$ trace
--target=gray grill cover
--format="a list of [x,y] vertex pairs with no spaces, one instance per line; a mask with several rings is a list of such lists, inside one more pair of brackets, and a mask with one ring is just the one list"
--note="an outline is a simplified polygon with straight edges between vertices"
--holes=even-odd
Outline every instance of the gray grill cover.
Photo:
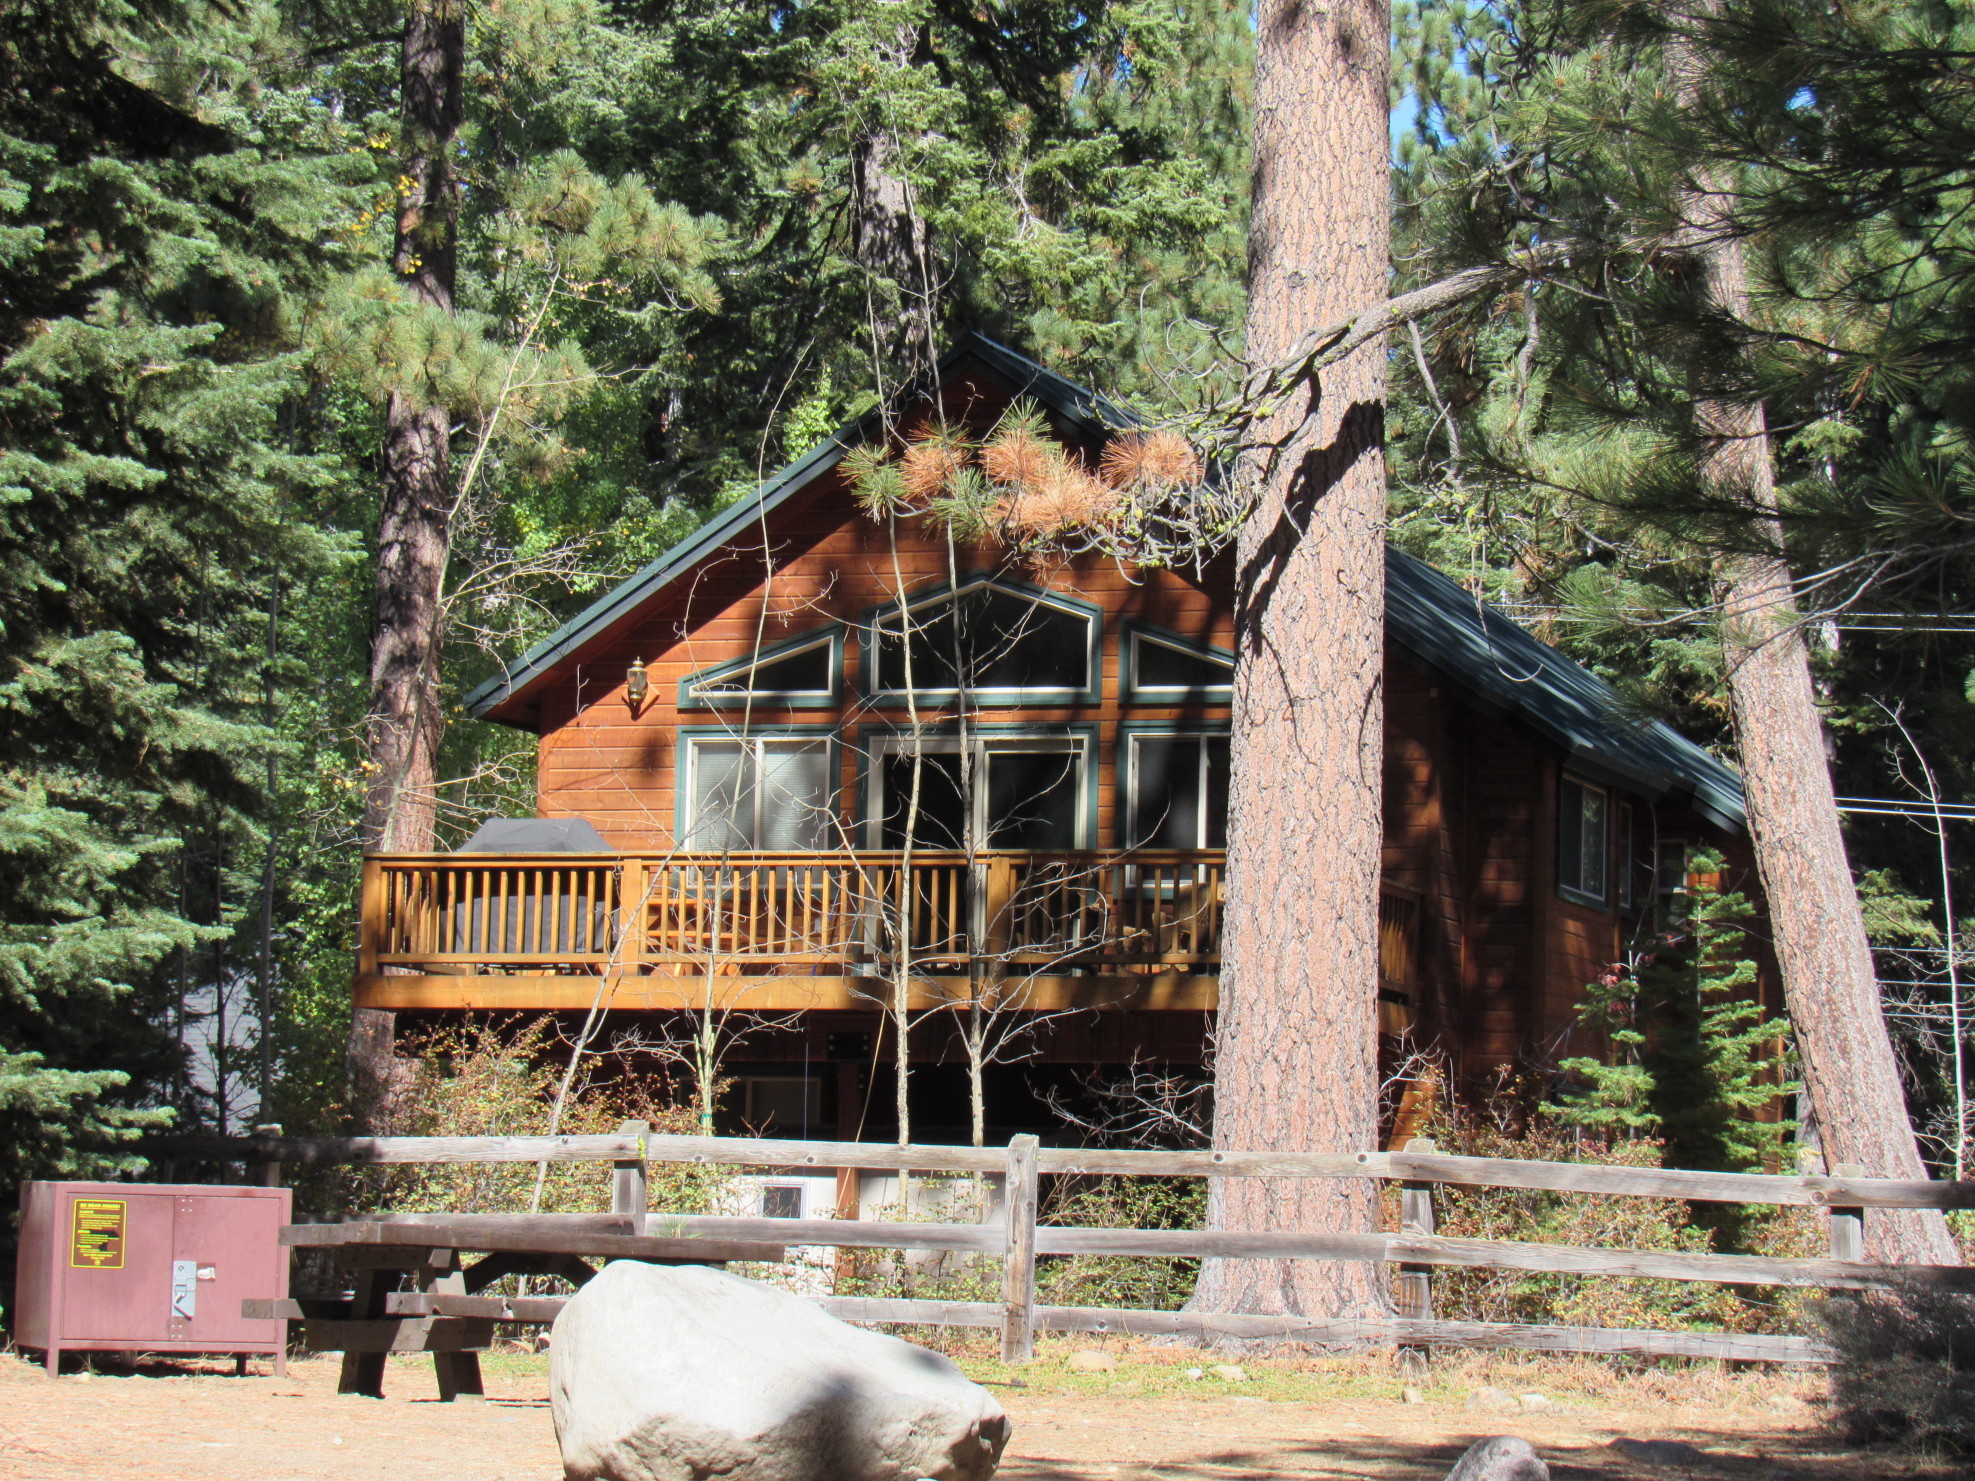
[[469,839],[455,851],[461,853],[607,853],[613,850],[591,822],[578,818],[493,818],[484,822]]
[[[538,881],[534,872],[523,871],[510,882],[505,908],[472,896],[454,902],[451,935],[452,951],[466,955],[521,955],[552,960],[561,955],[609,953],[613,947],[610,912],[605,900],[610,885],[587,867],[564,879],[562,869],[549,869],[548,878]],[[525,855],[550,853],[609,854],[612,848],[591,823],[581,819],[499,818],[486,820],[456,853]]]

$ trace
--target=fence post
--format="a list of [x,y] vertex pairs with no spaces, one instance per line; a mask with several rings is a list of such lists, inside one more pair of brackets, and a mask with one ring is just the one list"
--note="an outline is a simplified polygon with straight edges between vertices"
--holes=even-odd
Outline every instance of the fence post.
[[[1831,1260],[1856,1262],[1864,1260],[1863,1208],[1856,1206],[1831,1206],[1829,1210],[1829,1251]],[[1866,1174],[1862,1167],[1852,1164],[1841,1164],[1832,1169],[1832,1176],[1842,1179],[1862,1178]]]
[[1006,1221],[1003,1282],[1004,1314],[1002,1336],[1002,1358],[1007,1363],[1024,1363],[1034,1357],[1033,1330],[1035,1293],[1036,1224],[1038,1212],[1038,1137],[1024,1133],[1011,1138],[1006,1155],[1005,1190]]
[[[1432,1319],[1432,1266],[1401,1262],[1395,1285],[1395,1312],[1400,1318],[1425,1321]],[[1401,1185],[1401,1235],[1430,1237],[1435,1233],[1434,1183],[1408,1180]],[[1428,1361],[1428,1349],[1420,1345],[1402,1344],[1399,1349],[1399,1363],[1402,1371],[1424,1370]],[[1431,1155],[1437,1150],[1436,1142],[1427,1138],[1410,1138],[1403,1149],[1406,1154]]]
[[[278,1159],[260,1163],[260,1178],[263,1186],[275,1188],[282,1186],[281,1163]],[[281,1123],[270,1123],[254,1126],[253,1132],[256,1137],[278,1138],[284,1133]]]
[[[634,1233],[642,1236],[645,1232],[649,1198],[648,1187],[648,1169],[646,1161],[641,1157],[615,1161],[612,1188],[612,1213],[630,1215]],[[643,1149],[642,1139],[651,1131],[647,1120],[625,1121],[618,1127],[618,1135],[639,1137],[641,1153]]]

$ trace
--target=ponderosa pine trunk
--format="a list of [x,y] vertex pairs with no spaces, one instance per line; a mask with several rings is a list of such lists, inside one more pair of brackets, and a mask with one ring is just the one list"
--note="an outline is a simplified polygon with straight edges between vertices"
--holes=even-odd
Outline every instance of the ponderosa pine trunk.
[[[1320,405],[1298,391],[1267,426],[1268,452],[1256,454],[1257,504],[1237,540],[1236,633],[1228,871],[1215,1060],[1214,1145],[1224,1148],[1343,1152],[1374,1150],[1377,1130],[1377,904],[1380,873],[1385,490],[1382,448],[1385,343],[1382,335],[1323,373]],[[1262,0],[1257,40],[1247,356],[1254,365],[1277,363],[1306,331],[1382,303],[1388,294],[1388,9],[1383,0],[1343,0],[1330,7]],[[1378,1267],[1357,1262],[1211,1261],[1203,1269],[1194,1304],[1199,1309],[1378,1319],[1388,1307]],[[1211,1182],[1208,1225],[1221,1230],[1369,1231],[1377,1226],[1374,1183],[1236,1178]]]
[[[443,586],[448,557],[452,492],[449,462],[451,414],[406,388],[391,392],[386,405],[376,589],[377,602],[370,657],[370,705],[366,734],[368,773],[363,825],[365,848],[393,852],[425,852],[433,846],[438,747],[444,731],[439,689]],[[445,313],[454,308],[458,195],[450,158],[463,107],[464,25],[462,0],[413,0],[407,19],[401,62],[403,149],[393,269],[411,301]],[[360,1114],[380,1095],[388,1074],[394,1014],[361,1008],[353,1015],[350,1048]]]
[[[881,108],[853,141],[851,157],[850,256],[865,276],[868,326],[881,378],[886,371],[911,379],[929,371],[935,362],[933,332],[937,288],[930,228],[919,208],[911,182],[905,174],[901,141]],[[883,66],[901,70],[912,65],[919,44],[917,27],[902,27],[878,57]]]
[[[1921,1180],[1930,1176],[1918,1151],[1884,1014],[1863,915],[1840,824],[1822,724],[1778,512],[1765,412],[1761,404],[1702,398],[1693,412],[1707,451],[1703,474],[1712,491],[1747,510],[1755,551],[1724,557],[1717,567],[1727,684],[1755,856],[1805,1083],[1828,1162],[1861,1166],[1871,1176]],[[1684,244],[1699,269],[1706,302],[1736,320],[1746,322],[1750,301],[1741,238],[1729,229],[1728,182],[1711,167],[1703,167],[1682,205]],[[1960,1263],[1944,1219],[1937,1211],[1874,1211],[1866,1225],[1868,1253],[1877,1260],[1906,1263]],[[1688,45],[1675,44],[1668,61],[1684,105],[1697,102],[1703,67]]]

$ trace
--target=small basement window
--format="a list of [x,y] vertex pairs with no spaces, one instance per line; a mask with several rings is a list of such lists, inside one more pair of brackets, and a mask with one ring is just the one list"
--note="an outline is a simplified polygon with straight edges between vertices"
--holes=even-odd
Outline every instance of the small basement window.
[[798,1184],[769,1184],[762,1187],[762,1218],[801,1219],[803,1188]]
[[1612,803],[1608,790],[1566,775],[1559,785],[1558,890],[1565,898],[1586,904],[1604,906],[1609,898]]

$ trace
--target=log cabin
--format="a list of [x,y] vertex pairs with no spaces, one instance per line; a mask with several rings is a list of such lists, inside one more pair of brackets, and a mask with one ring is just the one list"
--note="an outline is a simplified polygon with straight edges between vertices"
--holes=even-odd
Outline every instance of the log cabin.
[[[415,1024],[462,1013],[582,1015],[596,1004],[655,1043],[710,1023],[726,1035],[727,1129],[846,1139],[894,1135],[888,1001],[909,993],[912,1133],[920,1141],[965,1140],[976,1086],[990,1139],[1091,1112],[1091,1087],[1132,1070],[1185,1081],[1206,1063],[1217,996],[1234,632],[1230,568],[1128,570],[1096,556],[1025,565],[992,544],[956,546],[931,519],[876,520],[860,508],[843,465],[851,449],[935,418],[982,433],[1018,402],[1038,411],[1072,456],[1091,461],[1130,416],[1103,399],[984,337],[970,336],[947,355],[930,389],[839,430],[469,694],[470,714],[538,738],[537,825],[509,824],[457,853],[366,859],[356,1002]],[[1473,1088],[1568,1052],[1582,987],[1660,929],[1699,845],[1721,852],[1747,889],[1742,789],[1732,770],[1663,724],[1631,714],[1611,687],[1425,564],[1393,548],[1388,555],[1383,856],[1377,1017],[1389,1051],[1430,1049],[1451,1086]],[[1396,1136],[1418,1109],[1402,1099],[1389,1119]],[[969,1077],[969,1023],[981,1063]]]

